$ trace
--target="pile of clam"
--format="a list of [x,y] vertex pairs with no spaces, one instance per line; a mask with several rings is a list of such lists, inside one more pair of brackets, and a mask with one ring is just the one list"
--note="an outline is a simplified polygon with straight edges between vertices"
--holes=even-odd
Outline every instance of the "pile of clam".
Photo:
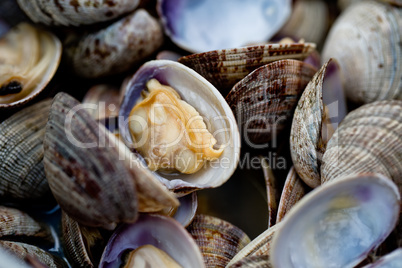
[[402,267],[402,219],[401,215],[402,169],[402,1],[244,0],[141,0],[72,1],[6,0],[0,3],[0,261],[7,267],[96,267],[107,268],[218,267],[289,268]]

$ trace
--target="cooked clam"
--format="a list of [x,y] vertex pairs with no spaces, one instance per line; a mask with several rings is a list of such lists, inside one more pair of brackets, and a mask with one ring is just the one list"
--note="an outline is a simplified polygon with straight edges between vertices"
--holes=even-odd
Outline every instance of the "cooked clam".
[[58,67],[61,56],[61,44],[57,37],[50,33],[36,28],[26,23],[21,23],[11,30],[4,36],[0,40],[0,109],[13,107],[27,103],[37,96],[46,86],[52,78]]
[[[155,173],[165,185],[179,195],[183,195],[198,189],[216,187],[224,183],[233,173],[239,160],[240,142],[238,129],[232,112],[219,92],[207,81],[194,71],[179,63],[166,60],[154,60],[146,63],[136,72],[129,83],[120,111],[119,129],[127,146],[149,152],[143,155],[151,169],[157,169],[152,161],[157,160],[162,168]],[[157,80],[162,85],[162,89],[150,92],[147,83]],[[156,97],[158,92],[164,92],[160,98],[168,98],[159,103],[147,102],[148,99]],[[190,174],[186,174],[188,170],[197,172]],[[173,123],[175,119],[179,119],[180,123]],[[156,133],[149,132],[150,128],[154,129]],[[198,161],[205,164],[198,167]],[[139,148],[140,143],[144,146]],[[143,101],[147,103],[138,104]],[[176,170],[185,171],[181,173]],[[150,158],[146,156],[156,156]],[[197,157],[202,156],[202,160]]]

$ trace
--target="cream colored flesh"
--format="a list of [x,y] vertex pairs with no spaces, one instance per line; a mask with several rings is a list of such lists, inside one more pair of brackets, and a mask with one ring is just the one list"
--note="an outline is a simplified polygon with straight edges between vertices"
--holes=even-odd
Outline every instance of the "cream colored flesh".
[[139,249],[134,250],[130,253],[126,264],[123,268],[145,268],[149,267],[154,268],[183,268],[179,264],[166,253],[163,251],[151,245],[147,245],[137,248]]

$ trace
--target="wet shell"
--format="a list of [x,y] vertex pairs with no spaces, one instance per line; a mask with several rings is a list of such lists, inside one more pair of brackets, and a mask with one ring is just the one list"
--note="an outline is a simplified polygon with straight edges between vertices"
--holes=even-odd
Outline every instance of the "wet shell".
[[46,176],[53,194],[63,210],[71,217],[84,225],[95,227],[99,226],[108,229],[114,228],[118,222],[134,222],[137,217],[137,211],[152,210],[159,210],[167,206],[178,206],[178,202],[152,175],[147,169],[143,168],[134,155],[130,154],[123,144],[105,128],[96,122],[82,107],[80,103],[65,93],[59,93],[54,99],[46,128],[44,147],[45,151],[44,162]]
[[263,66],[257,69],[248,75],[233,87],[226,99],[236,117],[240,129],[245,132],[244,136],[249,144],[251,143],[262,144],[276,138],[279,133],[287,126],[289,120],[292,116],[300,95],[317,70],[310,65],[297,60],[281,60]]
[[2,198],[21,201],[34,200],[38,200],[50,193],[43,166],[43,158],[44,154],[43,147],[43,142],[46,124],[51,104],[51,100],[45,100],[24,109],[16,113],[0,124],[0,194]]
[[344,175],[361,172],[374,172],[382,174],[390,178],[402,189],[402,171],[401,167],[402,159],[402,101],[380,101],[365,105],[349,113],[334,134],[328,143],[326,152],[323,157],[323,162],[321,170],[322,180],[323,183]]
[[369,103],[377,100],[396,99],[402,99],[402,46],[400,45],[402,33],[402,9],[388,4],[377,1],[362,1],[348,7],[335,22],[325,42],[322,57],[324,61],[332,57],[338,60],[343,77],[343,84],[347,97],[351,100],[358,103]]
[[49,228],[43,224],[37,221],[27,214],[17,209],[0,206],[0,237],[3,239],[11,239],[15,240],[21,238],[36,238],[48,240],[53,240]]
[[31,101],[35,98],[43,91],[55,74],[60,62],[62,50],[62,45],[58,38],[49,32],[38,29],[26,23],[21,23],[13,28],[4,36],[0,39],[0,110],[10,108],[21,106]]
[[203,256],[206,267],[225,267],[234,256],[251,241],[249,238],[243,231],[229,223],[220,219],[211,216],[203,215],[196,215],[196,216],[191,224],[187,229],[191,235],[192,235],[200,249]]
[[315,44],[310,43],[300,44],[271,44],[218,50],[185,56],[179,59],[180,62],[193,69],[204,77],[214,85],[221,92],[227,92],[238,82],[251,72],[261,66],[278,60],[291,59],[304,60],[315,48]]
[[17,0],[18,4],[24,11],[34,22],[47,24],[64,25],[66,26],[71,25],[77,26],[83,24],[92,24],[98,22],[110,20],[133,10],[138,6],[139,2],[138,0],[117,0],[95,1],[76,0],[68,1],[60,0],[53,1],[31,0]]
[[278,208],[276,223],[278,223],[282,221],[284,217],[288,212],[297,202],[303,198],[306,192],[306,186],[300,178],[294,168],[295,167],[291,167],[285,182],[279,203]]
[[238,252],[228,264],[227,266],[229,266],[245,258],[253,256],[269,256],[270,252],[271,244],[275,234],[277,231],[279,227],[280,229],[281,224],[277,224],[269,228],[254,239],[240,251]]
[[0,239],[0,247],[1,247],[14,253],[19,259],[24,259],[31,255],[36,258],[36,259],[50,268],[64,268],[69,266],[65,263],[62,259],[51,254],[35,246],[23,243],[16,242],[2,241]]
[[269,261],[269,256],[267,255],[262,255],[258,256],[252,256],[246,257],[234,263],[229,266],[226,267],[228,268],[272,268],[272,267]]
[[144,9],[140,9],[102,30],[82,37],[76,44],[74,41],[67,45],[66,55],[71,63],[74,70],[78,75],[89,78],[94,78],[117,73],[125,71],[137,64],[141,63],[161,46],[163,42],[163,34],[162,29],[157,20],[151,16]]
[[[330,59],[316,74],[306,87],[297,105],[294,115],[291,129],[290,140],[291,157],[295,168],[301,179],[309,186],[313,188],[319,186],[321,182],[320,175],[320,169],[322,156],[325,151],[326,145],[333,132],[333,125],[326,120],[334,116],[328,113],[324,105],[323,95],[337,95],[332,93],[334,91],[342,91],[342,88],[333,87],[324,82],[326,79],[331,77],[337,70],[337,64]],[[341,101],[336,99],[331,101],[335,107],[335,116],[339,120],[341,120],[339,104]],[[325,103],[329,104],[328,99]],[[332,79],[327,80],[332,82]]]

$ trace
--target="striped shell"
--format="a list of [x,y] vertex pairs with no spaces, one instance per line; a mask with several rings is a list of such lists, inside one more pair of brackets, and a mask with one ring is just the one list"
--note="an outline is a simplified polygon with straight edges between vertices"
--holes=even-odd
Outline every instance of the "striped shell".
[[315,44],[309,43],[302,44],[298,43],[295,44],[271,44],[219,50],[212,51],[181,57],[178,61],[184,64],[195,70],[209,81],[221,92],[227,92],[238,82],[251,72],[259,67],[272,62],[285,59],[293,59],[302,60],[315,50]]
[[255,70],[235,85],[226,98],[227,101],[236,117],[240,129],[245,132],[244,135],[246,141],[258,144],[266,143],[272,139],[276,139],[277,135],[287,126],[289,120],[292,116],[300,95],[317,70],[310,65],[296,60],[281,60],[263,66]]
[[204,259],[205,267],[225,267],[234,256],[251,241],[249,237],[241,230],[237,227],[227,222],[215,217],[204,215],[196,215],[192,223],[187,228],[188,232],[192,235],[200,249]]
[[0,124],[0,195],[3,199],[25,201],[32,200],[38,200],[50,193],[44,170],[43,161],[44,153],[43,146],[43,142],[45,131],[45,127],[50,109],[51,104],[51,100],[45,100],[24,109],[16,113],[1,123]]
[[361,1],[348,7],[338,18],[332,28],[325,42],[322,57],[324,61],[333,58],[337,59],[339,63],[343,77],[343,84],[347,97],[354,102],[363,103],[369,103],[377,100],[396,99],[402,99],[402,46],[400,45],[402,41],[402,9],[382,2],[369,0],[371,1]]

